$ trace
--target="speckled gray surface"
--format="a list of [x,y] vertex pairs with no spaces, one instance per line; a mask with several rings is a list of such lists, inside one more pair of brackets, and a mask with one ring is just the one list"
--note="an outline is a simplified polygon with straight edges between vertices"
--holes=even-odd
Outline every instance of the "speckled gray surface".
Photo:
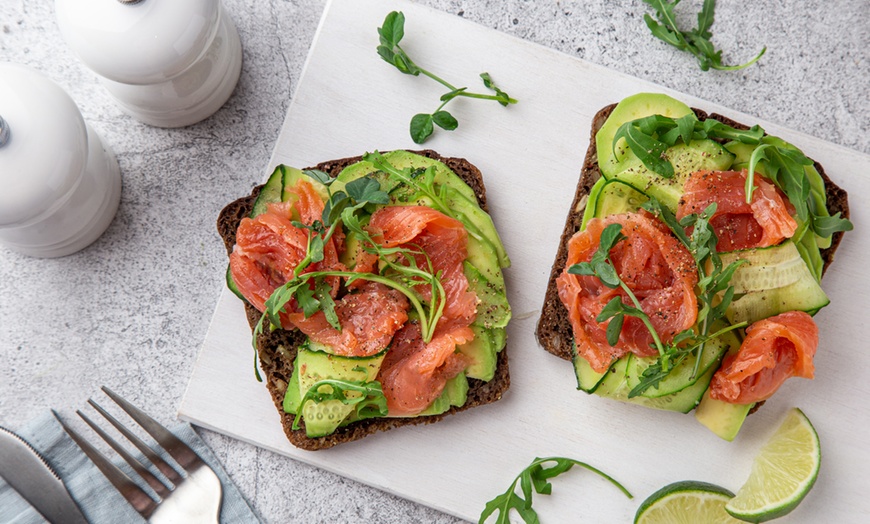
[[[242,80],[227,105],[209,120],[180,130],[150,128],[122,114],[93,76],[70,52],[59,35],[51,1],[1,0],[0,5],[0,60],[31,65],[59,83],[76,100],[85,118],[116,151],[125,182],[118,216],[103,237],[88,249],[63,259],[40,260],[23,257],[0,247],[0,424],[15,427],[49,405],[69,414],[105,383],[168,423],[174,416],[222,285],[225,255],[212,223],[223,204],[250,191],[266,166],[324,7],[324,1],[224,0],[244,43]],[[638,0],[618,2],[603,0],[549,2],[526,0],[428,0],[420,2],[529,41],[709,100],[866,153],[870,153],[870,6],[866,0],[767,0],[751,2],[720,2],[713,34],[727,61],[745,60],[766,44],[768,52],[757,65],[739,72],[700,72],[693,59],[652,38],[641,19],[646,7]],[[297,462],[207,431],[201,432],[256,510],[269,522],[455,522],[453,518]],[[701,4],[700,0],[684,0],[680,12],[688,13]],[[680,18],[692,24],[693,13]]]

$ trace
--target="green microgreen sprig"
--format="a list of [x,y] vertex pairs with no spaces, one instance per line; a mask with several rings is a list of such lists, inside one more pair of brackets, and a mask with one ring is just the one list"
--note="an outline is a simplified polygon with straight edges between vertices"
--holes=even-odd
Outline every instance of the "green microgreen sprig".
[[[495,524],[509,524],[512,510],[516,511],[526,524],[539,523],[538,515],[532,507],[534,493],[545,495],[550,495],[552,491],[552,485],[549,480],[570,470],[575,466],[584,468],[604,478],[625,494],[630,500],[634,497],[626,488],[613,478],[600,470],[586,463],[569,458],[559,457],[547,457],[545,458],[536,458],[517,476],[504,493],[487,502],[479,518],[479,524],[484,524],[489,517],[496,513]],[[516,488],[519,483],[522,496],[516,492]]]
[[647,168],[665,178],[672,178],[674,174],[673,166],[664,156],[664,152],[679,141],[688,144],[693,140],[712,139],[723,139],[757,146],[751,155],[745,187],[746,203],[750,203],[755,188],[754,179],[757,167],[762,166],[770,179],[783,190],[795,209],[799,219],[803,222],[817,235],[824,238],[837,232],[850,230],[854,227],[849,220],[837,214],[829,217],[826,209],[818,209],[811,191],[811,183],[804,168],[813,164],[800,150],[776,137],[766,135],[763,129],[758,125],[746,130],[737,129],[712,119],[701,122],[693,112],[679,118],[673,118],[655,115],[627,122],[620,127],[614,137],[613,146],[614,154],[620,139],[624,139],[629,148]]
[[677,25],[674,10],[681,0],[643,0],[654,8],[658,21],[654,20],[649,14],[644,14],[644,19],[649,29],[655,37],[678,49],[691,53],[698,60],[700,68],[704,71],[711,69],[720,70],[739,70],[750,66],[760,59],[766,52],[765,46],[754,58],[743,64],[730,66],[722,64],[721,51],[717,51],[710,40],[712,36],[711,28],[714,21],[715,0],[705,0],[701,10],[698,14],[698,27],[688,31],[682,31]]
[[459,125],[455,117],[443,108],[453,99],[461,97],[496,101],[503,106],[518,102],[495,85],[490,75],[486,72],[479,74],[485,87],[491,90],[496,94],[486,94],[469,92],[467,87],[457,87],[429,71],[418,66],[399,45],[404,36],[404,26],[405,18],[402,12],[393,11],[388,14],[378,31],[380,44],[376,49],[380,57],[403,73],[415,76],[422,74],[445,86],[449,91],[440,97],[441,103],[433,113],[418,113],[411,118],[409,130],[412,140],[419,145],[423,143],[433,134],[435,125],[447,131],[455,130]]
[[[312,385],[303,396],[292,425],[293,430],[301,429],[299,423],[302,418],[303,407],[309,400],[319,404],[331,400],[337,400],[346,405],[354,406],[358,419],[362,419],[387,416],[388,412],[387,402],[380,381],[350,381],[335,379],[323,379]],[[349,397],[348,392],[358,393]]]

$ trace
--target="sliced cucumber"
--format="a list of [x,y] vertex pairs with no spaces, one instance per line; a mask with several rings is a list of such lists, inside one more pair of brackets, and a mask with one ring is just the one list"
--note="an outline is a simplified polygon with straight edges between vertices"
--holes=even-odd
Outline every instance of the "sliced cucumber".
[[282,200],[284,171],[288,167],[283,165],[279,165],[275,169],[260,192],[252,207],[250,217],[252,218],[265,212],[269,203],[279,202]]
[[830,301],[819,285],[807,270],[806,277],[790,285],[780,288],[771,289],[747,294],[733,301],[726,312],[726,316],[732,323],[736,323],[745,321],[750,323],[789,311],[800,310],[813,315],[824,306],[828,305]]
[[720,254],[723,264],[727,265],[738,260],[744,261],[736,270],[730,282],[735,289],[735,294],[742,294],[789,286],[807,275],[807,267],[794,243],[789,240],[777,246],[739,251]]
[[232,275],[231,267],[229,263],[226,272],[226,284],[229,290],[239,298],[246,302],[248,301],[241,293],[236,284]]
[[[717,368],[722,357],[730,347],[739,347],[740,343],[732,331],[706,343],[702,354],[697,376],[692,377],[695,367],[696,358],[693,354],[681,363],[655,387],[648,388],[640,395],[649,398],[657,398],[676,393],[692,385],[712,367]],[[630,354],[626,369],[626,384],[630,391],[640,383],[643,371],[657,361],[656,357],[645,358]]]
[[594,370],[586,359],[578,355],[576,349],[576,343],[574,347],[572,360],[578,385],[578,389],[590,394],[594,392],[604,380],[610,371],[614,371],[611,365],[611,369],[603,373],[600,373]]
[[614,148],[613,139],[619,129],[624,123],[652,115],[661,115],[674,118],[681,117],[693,112],[686,104],[666,95],[654,93],[641,93],[628,97],[619,102],[595,136],[599,167],[603,175],[614,174],[622,169],[619,165],[630,152],[623,138]]
[[624,161],[619,164],[620,171],[605,176],[606,178],[620,180],[650,197],[654,197],[675,213],[686,182],[691,174],[700,170],[722,171],[730,168],[734,156],[713,140],[697,140],[687,144],[679,143],[667,149],[663,156],[672,163],[675,173],[671,179],[663,177],[645,167],[639,158],[629,152]]
[[[284,410],[290,413],[298,413],[300,408],[299,404],[309,389],[322,380],[333,379],[370,382],[375,379],[387,351],[382,351],[374,356],[358,358],[340,356],[320,351],[299,347],[293,373],[296,377],[291,376],[284,399]],[[353,405],[346,404],[338,400],[327,400],[323,402],[308,400],[301,408],[307,436],[312,437],[324,436],[332,433],[354,409]],[[352,391],[345,393],[350,397],[360,394]],[[292,393],[290,385],[295,383],[299,386],[294,388]],[[320,388],[332,388],[323,384]],[[310,342],[306,347],[311,347]]]
[[626,369],[628,360],[625,356],[614,364],[594,392],[596,395],[655,409],[687,413],[696,407],[707,388],[712,377],[715,372],[715,366],[711,366],[695,383],[676,393],[656,398],[649,398],[641,396],[627,398],[631,389],[627,384]]
[[828,304],[829,300],[816,279],[804,262],[797,246],[792,241],[787,241],[780,245],[768,248],[754,249],[722,254],[723,263],[728,264],[738,259],[747,261],[736,270],[731,282],[735,287],[736,296],[726,312],[728,319],[733,323],[746,321],[750,323],[788,311],[799,310],[813,314]]

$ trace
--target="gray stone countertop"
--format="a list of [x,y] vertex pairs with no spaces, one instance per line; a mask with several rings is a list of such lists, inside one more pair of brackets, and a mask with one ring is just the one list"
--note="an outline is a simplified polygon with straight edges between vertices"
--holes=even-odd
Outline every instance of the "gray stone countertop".
[[[72,54],[59,34],[52,2],[44,0],[1,0],[0,5],[0,60],[32,66],[60,84],[75,99],[85,118],[113,148],[120,163],[124,184],[119,213],[105,234],[89,248],[69,257],[44,260],[27,258],[0,247],[0,424],[14,428],[49,406],[69,414],[106,384],[168,424],[173,420],[223,283],[226,256],[213,224],[223,204],[249,192],[264,171],[299,77],[325,2],[298,0],[222,0],[240,31],[244,53],[242,77],[229,102],[211,118],[187,128],[169,130],[148,127],[123,114],[91,73]],[[765,45],[768,53],[754,66],[738,72],[701,72],[693,58],[652,38],[641,17],[649,8],[640,1],[425,0],[421,3],[580,58],[739,110],[865,153],[870,151],[870,4],[865,0],[767,0],[751,2],[720,1],[713,36],[728,62],[746,60]],[[255,509],[269,522],[455,522],[454,518],[204,429],[200,431]],[[692,24],[701,0],[686,0],[679,5],[680,20]]]

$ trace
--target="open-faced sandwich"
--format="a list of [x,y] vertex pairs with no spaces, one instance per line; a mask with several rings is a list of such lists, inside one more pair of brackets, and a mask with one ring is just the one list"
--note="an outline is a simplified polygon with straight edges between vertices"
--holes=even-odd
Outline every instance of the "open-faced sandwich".
[[536,336],[546,350],[573,363],[580,390],[650,407],[687,413],[696,408],[696,418],[720,437],[732,440],[752,408],[771,396],[788,377],[813,378],[813,359],[818,343],[818,329],[811,316],[830,302],[819,283],[849,222],[847,194],[831,182],[821,167],[789,143],[716,114],[706,114],[665,95],[643,93],[602,109],[593,119],[592,139],[552,272]]
[[305,171],[279,165],[263,187],[223,208],[217,225],[229,253],[228,286],[244,301],[260,364],[289,441],[307,450],[323,449],[402,425],[434,422],[447,414],[499,400],[509,384],[505,328],[511,315],[501,270],[510,263],[486,207],[485,189],[480,171],[463,159],[443,158],[432,151],[394,151],[326,162]]

